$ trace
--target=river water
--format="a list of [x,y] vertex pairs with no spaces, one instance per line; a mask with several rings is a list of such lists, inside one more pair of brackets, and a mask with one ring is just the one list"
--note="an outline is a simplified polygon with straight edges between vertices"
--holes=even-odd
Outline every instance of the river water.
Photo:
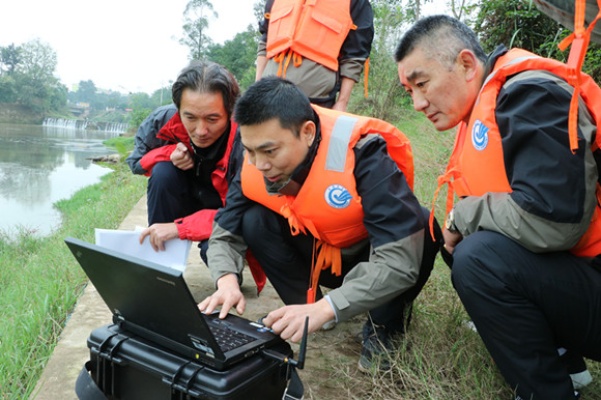
[[112,170],[91,162],[90,157],[114,153],[114,151],[105,147],[102,143],[106,139],[119,135],[115,133],[29,125],[0,124],[0,230],[10,236],[19,230],[23,229],[41,236],[47,235],[60,226],[61,220],[60,213],[52,205],[59,200],[70,198],[79,189],[99,182],[101,177]]

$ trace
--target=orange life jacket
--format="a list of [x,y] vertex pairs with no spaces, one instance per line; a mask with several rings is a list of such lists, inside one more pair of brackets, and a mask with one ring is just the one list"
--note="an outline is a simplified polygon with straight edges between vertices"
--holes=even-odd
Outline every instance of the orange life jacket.
[[[438,179],[439,187],[448,183],[447,214],[452,207],[455,193],[460,197],[469,196],[480,196],[488,192],[512,192],[505,168],[501,138],[495,117],[496,100],[499,92],[508,77],[527,70],[546,70],[570,83],[573,71],[565,64],[555,60],[541,57],[522,49],[512,49],[497,60],[493,70],[484,83],[467,125],[463,122],[459,125],[454,147],[445,174]],[[588,230],[577,244],[571,251],[578,256],[595,256],[601,253],[601,230],[600,187],[598,183],[597,188],[598,203]],[[578,77],[580,88],[580,96],[585,103],[597,126],[601,128],[601,90],[590,76],[580,72]],[[592,144],[592,150],[597,151],[601,142],[601,135],[596,134],[596,142]]]
[[379,134],[387,143],[388,153],[404,174],[410,187],[413,188],[413,157],[409,139],[395,127],[383,121],[371,118],[352,115],[316,106],[312,106],[318,114],[321,128],[321,141],[308,176],[296,196],[278,195],[271,195],[267,192],[262,173],[245,158],[241,173],[242,190],[246,197],[269,208],[287,219],[293,235],[310,232],[316,239],[315,251],[317,259],[313,267],[312,280],[312,288],[309,292],[308,301],[312,302],[321,269],[331,268],[333,273],[339,276],[341,272],[340,249],[357,243],[366,238],[368,234],[363,224],[363,213],[361,198],[357,192],[354,175],[355,159],[353,149],[359,140],[366,135],[372,133]]
[[350,0],[276,0],[270,12],[266,17],[269,21],[268,34],[266,47],[267,53],[267,58],[272,58],[281,65],[277,75],[285,78],[285,72],[291,59],[297,67],[302,63],[303,56],[334,71],[338,71],[338,58],[342,45],[351,29],[358,29],[353,23],[350,13]]

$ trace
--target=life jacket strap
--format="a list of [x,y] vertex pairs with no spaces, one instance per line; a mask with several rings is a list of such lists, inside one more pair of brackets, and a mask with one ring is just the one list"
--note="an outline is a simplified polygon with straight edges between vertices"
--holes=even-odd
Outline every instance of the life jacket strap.
[[291,49],[282,52],[276,55],[273,59],[279,65],[278,69],[277,76],[286,79],[286,72],[289,66],[291,59],[295,68],[299,68],[302,64],[303,57],[299,54]]
[[453,208],[454,198],[453,178],[456,172],[456,168],[449,166],[450,168],[442,175],[437,178],[437,187],[434,194],[431,206],[431,210],[429,218],[429,227],[432,240],[436,241],[434,234],[434,218],[437,198],[442,187],[446,184],[447,186],[447,195],[445,217],[450,211]]
[[567,64],[569,71],[568,83],[574,87],[574,90],[570,104],[568,127],[570,148],[574,154],[578,148],[577,127],[578,107],[578,101],[581,89],[580,84],[580,73],[590,40],[591,33],[596,23],[601,17],[601,0],[597,0],[599,11],[594,19],[587,28],[584,27],[586,3],[586,0],[575,0],[574,25],[574,32],[559,43],[558,48],[563,51],[571,45],[571,48]]
[[329,268],[334,276],[341,276],[342,268],[341,249],[320,240],[315,239],[314,241],[311,274],[311,284],[307,292],[307,304],[315,303],[318,284],[321,271]]

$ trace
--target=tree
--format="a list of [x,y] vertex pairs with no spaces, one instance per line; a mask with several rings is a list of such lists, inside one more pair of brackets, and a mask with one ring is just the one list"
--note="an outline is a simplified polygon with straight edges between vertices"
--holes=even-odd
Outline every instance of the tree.
[[369,92],[367,99],[364,98],[363,90],[364,82],[355,86],[349,110],[358,114],[367,115],[389,121],[393,121],[397,116],[392,114],[398,104],[402,103],[406,97],[403,90],[399,90],[397,70],[392,56],[395,48],[403,32],[403,27],[409,25],[414,19],[414,10],[402,0],[373,0],[372,5],[374,16],[374,26],[377,27],[369,60],[369,68],[364,69],[363,80],[367,79]]
[[48,104],[48,110],[59,110],[64,109],[67,103],[67,98],[68,88],[63,84],[57,81],[56,86],[50,88],[48,95],[47,106]]
[[57,56],[55,51],[48,45],[42,42],[38,39],[34,39],[34,40],[27,42],[21,46],[21,61],[16,68],[17,71],[24,74],[38,82],[48,80],[56,79],[54,76],[57,64]]
[[[431,0],[409,0],[407,6],[407,14],[411,19],[411,20],[415,21],[422,17],[422,8],[424,4],[433,1]],[[392,5],[397,4],[402,2],[393,0],[389,2]]]
[[17,88],[14,77],[12,75],[4,74],[0,74],[0,103],[15,103],[17,99]]
[[0,47],[0,75],[4,69],[9,73],[13,73],[17,65],[21,63],[22,58],[21,53],[22,51],[20,47],[13,44],[8,45],[10,46],[4,47]]
[[448,4],[450,10],[454,17],[465,22],[466,24],[471,25],[469,19],[472,15],[478,9],[479,5],[479,1],[475,0],[450,0]]
[[154,91],[151,96],[151,100],[153,104],[156,104],[156,107],[172,103],[172,87],[173,81],[169,79],[169,84],[160,88],[160,89]]
[[253,6],[253,12],[255,16],[257,23],[261,22],[264,16],[264,11],[266,3],[266,0],[258,0]]
[[246,88],[255,81],[255,62],[257,53],[258,39],[258,34],[256,29],[249,25],[246,31],[237,34],[233,40],[228,40],[222,45],[211,45],[207,52],[207,58],[226,67],[236,78],[242,88]]
[[[484,51],[490,52],[500,44],[504,44],[510,48],[519,47],[539,54],[546,43],[555,42],[562,29],[557,22],[539,11],[530,0],[489,0],[480,2],[480,9],[475,21],[473,30],[479,35]],[[540,54],[551,57],[552,54]]]
[[211,44],[211,40],[205,33],[209,25],[209,17],[212,15],[215,19],[219,15],[214,11],[212,3],[208,0],[190,0],[184,11],[184,23],[183,27],[184,33],[184,37],[179,42],[190,49],[189,58],[192,60],[204,58],[207,48]]
[[96,86],[92,80],[85,81],[80,81],[76,92],[76,96],[77,102],[82,102],[90,104],[94,102],[96,96],[97,90]]
[[52,110],[58,110],[66,107],[66,87],[54,75],[57,64],[57,59],[56,52],[48,45],[43,43],[37,38],[22,45],[20,53],[21,58],[19,63],[15,65],[14,71],[12,74],[16,90],[16,102],[31,109],[35,112],[43,113]]
[[158,106],[153,102],[151,98],[148,94],[143,92],[138,93],[133,93],[129,95],[130,102],[129,107],[135,110],[152,110]]

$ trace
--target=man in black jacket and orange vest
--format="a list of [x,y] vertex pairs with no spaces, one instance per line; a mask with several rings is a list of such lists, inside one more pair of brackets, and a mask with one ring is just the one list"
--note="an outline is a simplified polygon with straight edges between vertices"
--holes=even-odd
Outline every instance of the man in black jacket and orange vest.
[[312,103],[341,111],[346,111],[353,87],[359,80],[366,61],[369,57],[374,34],[373,13],[370,2],[365,0],[267,0],[265,7],[265,18],[259,25],[259,30],[262,34],[258,48],[256,79],[267,76],[276,75],[287,79],[296,84],[310,99]]
[[[315,331],[331,320],[343,321],[363,312],[369,312],[370,319],[364,326],[360,369],[368,369],[379,362],[380,369],[391,368],[387,355],[394,336],[405,332],[410,316],[412,303],[429,277],[439,246],[427,229],[428,211],[422,208],[413,193],[413,161],[409,140],[393,126],[380,120],[343,113],[311,105],[308,98],[292,83],[277,77],[268,77],[255,82],[237,102],[235,112],[246,157],[240,172],[230,186],[225,207],[218,212],[209,244],[209,267],[218,290],[198,305],[207,314],[222,305],[220,316],[224,318],[233,306],[240,314],[244,312],[245,300],[240,288],[243,254],[247,248],[251,249],[286,306],[269,313],[262,321],[283,338],[300,341],[306,316],[309,316],[309,332]],[[334,288],[323,296],[320,286]]]
[[[599,258],[601,251],[601,223],[598,201],[598,171],[592,146],[601,124],[601,89],[585,74],[577,76],[581,98],[572,103],[576,72],[561,62],[540,57],[521,49],[508,50],[501,45],[487,58],[473,32],[461,22],[448,16],[441,15],[423,18],[405,33],[395,53],[400,81],[412,98],[416,110],[423,112],[440,132],[458,126],[456,144],[445,175],[440,178],[460,199],[448,213],[444,237],[446,250],[453,254],[452,281],[483,342],[518,399],[573,399],[578,381],[569,379],[572,365],[560,356],[566,351],[586,369],[581,356],[601,360],[601,272]],[[577,117],[577,124],[570,128],[572,117]]]

